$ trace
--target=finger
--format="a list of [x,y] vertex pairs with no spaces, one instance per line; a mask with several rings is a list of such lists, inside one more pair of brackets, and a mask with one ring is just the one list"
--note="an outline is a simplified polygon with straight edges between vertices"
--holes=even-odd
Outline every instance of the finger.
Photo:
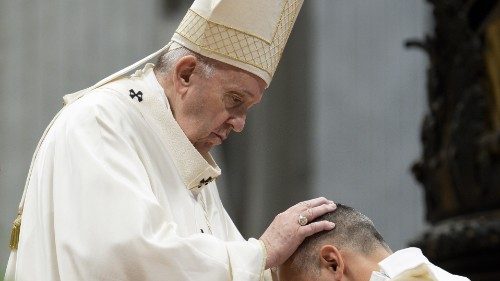
[[301,202],[291,207],[289,210],[297,211],[303,211],[317,206],[323,204],[327,204],[331,202],[333,203],[333,201],[331,201],[323,197],[319,197],[317,198]]
[[327,199],[324,197],[320,197],[313,199],[297,203],[297,204],[289,208],[287,211],[293,213],[298,212],[302,213],[308,210],[308,209],[316,207],[321,205],[330,204],[334,206],[336,209],[336,204],[332,201]]
[[303,201],[310,207],[308,208],[312,208],[325,204],[334,204],[334,202],[325,198],[326,197],[320,197],[306,201]]
[[312,208],[308,209],[302,214],[307,218],[309,222],[312,221],[318,217],[325,214],[333,211],[336,209],[336,205],[332,204],[325,204]]
[[322,231],[326,231],[331,230],[335,227],[335,223],[327,221],[320,221],[318,222],[314,222],[299,228],[299,233],[303,235],[305,237],[307,237]]
[[304,207],[305,206],[307,208],[311,208],[310,203],[307,201],[302,201],[304,202],[300,202],[299,205]]

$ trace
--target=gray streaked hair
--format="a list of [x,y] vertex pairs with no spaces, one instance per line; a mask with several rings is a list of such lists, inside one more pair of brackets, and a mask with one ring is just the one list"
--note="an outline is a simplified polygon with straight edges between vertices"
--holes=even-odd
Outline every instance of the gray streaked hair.
[[162,53],[158,58],[154,68],[154,71],[161,74],[166,74],[170,72],[179,59],[185,56],[191,55],[197,58],[198,63],[197,66],[199,72],[206,78],[212,78],[216,65],[213,60],[192,51],[184,47],[180,47],[173,50],[167,51]]
[[391,253],[391,250],[381,235],[376,229],[373,223],[368,217],[351,207],[341,204],[337,204],[337,209],[332,212],[323,215],[315,219],[314,222],[326,220],[336,224],[334,229],[327,231],[323,231],[306,238],[291,257],[291,269],[297,272],[313,272],[319,275],[319,265],[317,262],[317,255],[320,248],[328,243],[335,246],[340,250],[347,249],[360,253],[367,256],[373,253],[377,248],[381,247]]

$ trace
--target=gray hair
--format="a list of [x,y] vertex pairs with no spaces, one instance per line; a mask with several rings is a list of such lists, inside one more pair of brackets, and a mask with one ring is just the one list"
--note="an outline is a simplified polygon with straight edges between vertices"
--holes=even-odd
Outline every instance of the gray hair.
[[314,222],[326,220],[336,224],[334,229],[327,231],[323,231],[306,238],[291,257],[291,268],[297,272],[305,272],[312,271],[319,274],[319,265],[317,262],[317,254],[320,248],[327,243],[335,246],[339,249],[349,249],[368,256],[379,247],[384,247],[388,252],[392,252],[389,247],[375,227],[373,223],[369,218],[353,208],[342,204],[337,204],[337,210],[323,215],[315,219]]
[[198,62],[197,67],[196,67],[205,78],[211,78],[213,75],[216,66],[213,60],[192,51],[184,47],[180,47],[163,53],[158,57],[156,64],[154,68],[155,72],[162,74],[168,74],[173,68],[178,61],[180,59],[185,56],[191,55],[197,58]]

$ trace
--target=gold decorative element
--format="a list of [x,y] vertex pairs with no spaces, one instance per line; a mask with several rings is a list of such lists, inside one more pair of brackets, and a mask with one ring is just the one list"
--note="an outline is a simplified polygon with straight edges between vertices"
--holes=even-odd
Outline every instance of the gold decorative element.
[[199,194],[201,195],[201,200],[202,204],[201,204],[203,209],[205,220],[208,227],[208,229],[211,235],[213,235],[214,234],[211,226],[210,219],[208,214],[208,210],[205,199],[203,194]]
[[18,214],[16,218],[13,222],[12,226],[10,243],[9,245],[12,250],[16,250],[18,247],[20,231],[21,223],[21,214]]
[[487,25],[485,34],[486,44],[485,59],[487,67],[491,88],[491,103],[492,113],[491,111],[494,127],[496,130],[500,129],[500,18],[499,18]]
[[303,216],[305,215],[300,214],[298,220],[298,222],[300,226],[304,226],[307,225],[308,221],[307,217]]
[[190,9],[187,13],[176,31],[176,33],[197,46],[203,49],[258,68],[266,72],[272,77],[276,69],[298,13],[299,13],[302,1],[296,0],[286,0],[272,40],[269,42],[258,37],[233,28],[218,24],[206,19]]

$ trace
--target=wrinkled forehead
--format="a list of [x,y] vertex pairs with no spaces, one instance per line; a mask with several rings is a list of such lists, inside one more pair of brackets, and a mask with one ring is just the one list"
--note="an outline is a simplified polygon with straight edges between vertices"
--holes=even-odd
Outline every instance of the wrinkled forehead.
[[266,88],[266,83],[259,77],[246,71],[239,69],[235,67],[230,66],[228,67],[218,68],[215,73],[215,77],[218,82],[225,90],[233,90],[247,94],[253,99],[258,102],[261,98]]
[[[238,82],[244,81],[248,84],[250,83],[254,84],[258,88],[261,93],[267,88],[267,83],[263,79],[256,75],[252,73],[234,66],[221,62],[217,62],[216,69],[226,77],[228,81]],[[238,79],[239,80],[235,80],[235,78]]]

